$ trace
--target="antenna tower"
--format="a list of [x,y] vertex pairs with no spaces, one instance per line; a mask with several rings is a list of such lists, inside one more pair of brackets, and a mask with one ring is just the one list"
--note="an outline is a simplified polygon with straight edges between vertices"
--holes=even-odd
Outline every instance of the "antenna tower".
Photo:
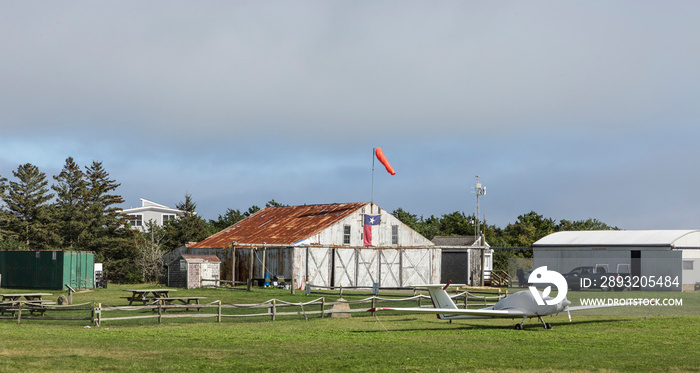
[[[480,223],[479,219],[480,215],[480,198],[486,195],[486,188],[482,186],[479,180],[479,176],[476,174],[476,184],[474,188],[474,192],[476,195],[476,239],[479,240],[481,236],[480,229]],[[481,244],[483,245],[483,241]]]

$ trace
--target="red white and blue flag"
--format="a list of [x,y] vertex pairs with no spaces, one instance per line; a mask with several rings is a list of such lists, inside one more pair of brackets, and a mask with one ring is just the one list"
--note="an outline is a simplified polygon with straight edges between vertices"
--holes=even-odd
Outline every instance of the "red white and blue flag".
[[380,216],[378,213],[377,215],[365,214],[364,217],[364,246],[372,246],[372,226],[379,225],[380,221]]

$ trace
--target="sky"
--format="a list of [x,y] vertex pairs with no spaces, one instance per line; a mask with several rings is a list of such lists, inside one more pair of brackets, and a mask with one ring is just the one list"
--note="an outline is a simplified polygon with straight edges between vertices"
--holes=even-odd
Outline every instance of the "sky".
[[[99,160],[112,178],[122,185],[116,190],[125,200],[124,208],[140,206],[140,197],[173,207],[190,193],[202,218],[215,219],[229,208],[242,210],[274,200],[291,205],[371,201],[388,211],[400,208],[426,218],[455,212],[474,213],[476,175],[487,190],[480,209],[488,224],[504,227],[531,211],[556,220],[596,219],[623,229],[700,229],[700,67],[700,3],[644,1],[587,2],[573,1],[291,1],[41,1],[23,2],[0,0],[0,175],[14,181],[12,173],[20,164],[34,163],[52,182],[70,156],[83,166]],[[380,146],[397,174],[391,177],[376,161],[373,180],[373,152]]]

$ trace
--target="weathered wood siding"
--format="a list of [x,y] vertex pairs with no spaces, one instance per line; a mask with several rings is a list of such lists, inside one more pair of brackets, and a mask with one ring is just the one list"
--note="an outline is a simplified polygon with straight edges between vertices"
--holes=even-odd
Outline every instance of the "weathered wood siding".
[[181,268],[181,262],[186,266],[187,264],[185,260],[181,260],[176,262],[171,263],[168,267],[168,286],[174,287],[185,288],[187,285],[187,271]]

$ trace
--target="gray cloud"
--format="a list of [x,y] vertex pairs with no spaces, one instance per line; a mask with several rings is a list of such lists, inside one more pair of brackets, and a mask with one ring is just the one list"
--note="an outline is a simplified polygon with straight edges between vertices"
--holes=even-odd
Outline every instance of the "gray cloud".
[[[471,209],[474,197],[468,193],[475,174],[481,174],[494,191],[486,200],[495,223],[503,224],[532,209],[559,218],[604,217],[621,226],[649,227],[662,215],[667,226],[685,226],[697,201],[687,185],[697,183],[698,175],[688,171],[698,155],[691,140],[698,115],[700,6],[694,3],[618,2],[613,3],[539,2],[472,3],[456,2],[248,2],[128,2],[4,3],[0,6],[0,173],[6,177],[18,163],[33,162],[49,170],[58,170],[68,154],[85,163],[102,159],[123,184],[123,194],[137,203],[139,195],[174,205],[188,191],[201,198],[200,205],[211,217],[231,206],[243,208],[274,198],[287,203],[311,203],[369,199],[369,149],[382,145],[397,170],[397,177],[379,179],[375,195],[387,209],[402,207],[426,215]],[[671,196],[663,202],[652,197],[661,184],[658,179],[674,180]]]

